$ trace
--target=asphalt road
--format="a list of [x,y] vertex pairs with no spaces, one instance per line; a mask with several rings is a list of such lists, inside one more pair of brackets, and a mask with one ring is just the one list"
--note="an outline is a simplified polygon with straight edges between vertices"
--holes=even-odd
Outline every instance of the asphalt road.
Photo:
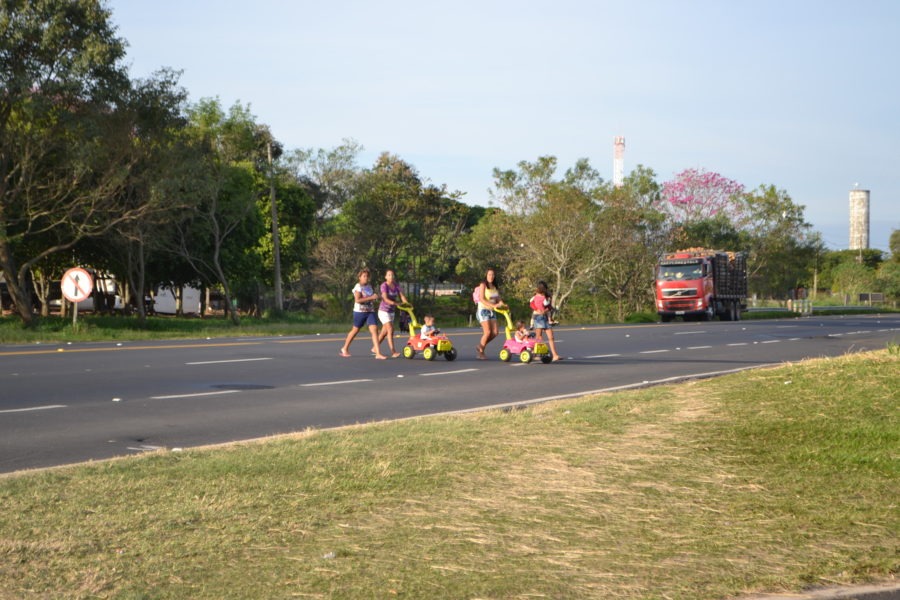
[[413,359],[374,360],[369,353],[370,339],[361,335],[351,347],[352,358],[338,357],[343,335],[50,345],[0,346],[0,473],[108,458],[159,449],[185,448],[305,430],[455,411],[535,402],[547,399],[724,373],[746,368],[875,349],[900,341],[900,314],[760,321],[652,324],[625,326],[558,327],[555,332],[564,361],[554,364],[502,362],[497,359],[503,336],[488,347],[489,361],[475,360],[476,329],[447,330],[460,355],[457,361]]

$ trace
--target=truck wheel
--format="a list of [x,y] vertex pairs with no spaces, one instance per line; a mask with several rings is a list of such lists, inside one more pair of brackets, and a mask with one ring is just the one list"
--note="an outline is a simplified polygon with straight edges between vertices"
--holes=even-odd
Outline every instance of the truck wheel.
[[731,302],[727,302],[724,307],[723,311],[719,313],[720,320],[725,321],[733,321],[733,308]]

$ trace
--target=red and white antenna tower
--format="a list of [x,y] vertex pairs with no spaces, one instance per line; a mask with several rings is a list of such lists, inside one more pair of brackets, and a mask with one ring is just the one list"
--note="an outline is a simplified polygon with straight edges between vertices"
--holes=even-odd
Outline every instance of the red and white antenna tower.
[[613,176],[613,183],[615,187],[621,187],[624,183],[624,161],[625,139],[623,136],[616,136],[614,139],[614,153]]

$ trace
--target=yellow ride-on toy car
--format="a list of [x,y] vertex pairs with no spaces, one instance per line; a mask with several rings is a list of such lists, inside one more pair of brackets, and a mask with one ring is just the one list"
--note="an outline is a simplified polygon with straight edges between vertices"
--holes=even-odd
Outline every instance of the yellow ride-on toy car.
[[508,308],[495,308],[494,312],[504,315],[506,320],[506,329],[505,327],[506,340],[503,347],[500,351],[499,358],[507,363],[514,354],[518,354],[521,362],[526,363],[531,362],[533,358],[538,358],[545,364],[552,362],[552,358],[547,343],[537,341],[535,337],[529,337],[523,341],[516,340],[513,334],[515,330]]
[[421,338],[421,324],[417,321],[411,304],[405,303],[398,303],[397,308],[407,313],[410,317],[409,329],[410,335],[408,342],[402,351],[403,356],[408,359],[414,358],[417,352],[422,352],[423,357],[427,360],[434,360],[437,355],[443,355],[446,360],[451,361],[456,360],[457,352],[448,337],[442,333],[437,333],[425,338]]

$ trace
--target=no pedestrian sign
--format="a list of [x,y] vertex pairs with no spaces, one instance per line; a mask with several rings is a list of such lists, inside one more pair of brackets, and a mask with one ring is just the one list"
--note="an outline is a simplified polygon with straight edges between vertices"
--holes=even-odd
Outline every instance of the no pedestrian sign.
[[64,297],[70,302],[77,303],[86,300],[90,295],[93,289],[93,284],[91,275],[84,268],[71,268],[65,272],[61,281],[61,290]]

